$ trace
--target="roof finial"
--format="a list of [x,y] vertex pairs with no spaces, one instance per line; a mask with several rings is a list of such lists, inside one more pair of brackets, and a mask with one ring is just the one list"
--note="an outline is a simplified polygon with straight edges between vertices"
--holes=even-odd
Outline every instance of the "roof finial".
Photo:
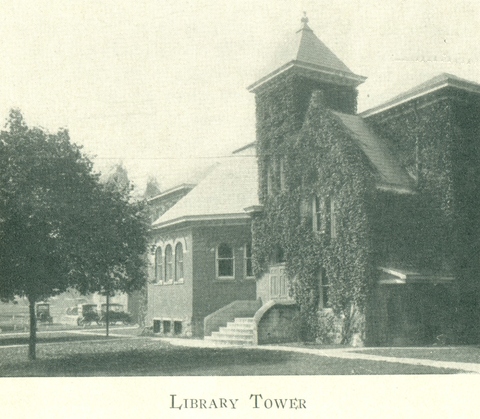
[[309,19],[308,19],[306,11],[304,11],[303,14],[304,15],[301,20],[302,23],[307,24],[309,21]]
[[301,19],[302,27],[296,32],[298,33],[304,31],[308,31],[313,32],[311,28],[308,25],[309,19],[308,19],[306,11],[304,11],[303,14],[304,15]]

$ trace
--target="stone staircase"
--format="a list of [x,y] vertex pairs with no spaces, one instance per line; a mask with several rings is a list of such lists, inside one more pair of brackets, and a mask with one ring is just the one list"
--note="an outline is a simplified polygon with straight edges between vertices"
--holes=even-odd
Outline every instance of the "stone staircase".
[[228,322],[226,327],[220,327],[219,331],[213,332],[211,336],[205,336],[204,340],[220,345],[253,345],[254,341],[253,337],[254,319],[252,318],[235,318],[234,322]]

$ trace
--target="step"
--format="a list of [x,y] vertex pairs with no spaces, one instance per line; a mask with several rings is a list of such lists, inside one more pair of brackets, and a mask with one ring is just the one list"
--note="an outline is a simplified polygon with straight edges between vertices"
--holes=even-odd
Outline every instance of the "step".
[[250,330],[233,330],[228,328],[222,327],[221,327],[219,331],[213,332],[212,335],[215,334],[234,335],[239,336],[243,336],[248,337],[253,336],[253,330],[249,329]]
[[205,340],[213,343],[217,345],[253,345],[253,338],[254,318],[235,318],[234,321],[228,322],[226,326],[222,327],[217,331],[213,332],[211,336],[205,336]]
[[254,319],[252,318],[235,318],[234,323],[243,323],[252,324],[254,323]]
[[249,339],[235,338],[218,338],[214,336],[206,336],[204,339],[208,341],[213,342],[216,344],[235,345],[253,345],[253,338]]
[[213,340],[231,340],[248,341],[252,341],[253,339],[253,335],[247,336],[231,334],[225,334],[217,332],[215,332],[209,337]]
[[221,327],[220,330],[225,329],[240,331],[252,331],[253,329],[253,325],[243,324],[231,323],[227,323],[227,326],[225,327]]

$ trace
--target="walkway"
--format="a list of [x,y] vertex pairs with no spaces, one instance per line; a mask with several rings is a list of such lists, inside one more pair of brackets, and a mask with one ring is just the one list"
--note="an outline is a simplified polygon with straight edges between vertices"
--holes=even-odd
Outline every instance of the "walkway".
[[[324,357],[347,359],[359,359],[372,361],[376,361],[423,366],[427,366],[437,368],[452,369],[459,370],[470,373],[480,373],[480,364],[474,363],[428,360],[430,359],[404,358],[392,357],[362,353],[362,348],[354,348],[318,349],[285,346],[267,345],[262,345],[258,346],[242,346],[242,348],[249,349],[293,352]],[[157,338],[160,340],[166,341],[174,345],[194,347],[208,347],[212,348],[235,347],[225,345],[219,346],[207,341],[192,339],[170,338]],[[372,347],[367,348],[368,349],[377,349]]]

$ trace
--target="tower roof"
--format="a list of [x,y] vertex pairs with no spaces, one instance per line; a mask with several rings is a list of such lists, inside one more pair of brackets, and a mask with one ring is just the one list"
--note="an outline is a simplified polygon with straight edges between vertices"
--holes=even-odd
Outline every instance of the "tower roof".
[[248,87],[248,91],[254,91],[266,82],[280,74],[292,68],[310,78],[314,78],[328,83],[346,85],[356,86],[364,82],[367,78],[355,74],[316,36],[308,24],[308,19],[305,15],[301,20],[302,26],[294,35],[292,39],[288,39],[281,47],[275,55],[274,62],[269,66],[263,74],[267,74]]

